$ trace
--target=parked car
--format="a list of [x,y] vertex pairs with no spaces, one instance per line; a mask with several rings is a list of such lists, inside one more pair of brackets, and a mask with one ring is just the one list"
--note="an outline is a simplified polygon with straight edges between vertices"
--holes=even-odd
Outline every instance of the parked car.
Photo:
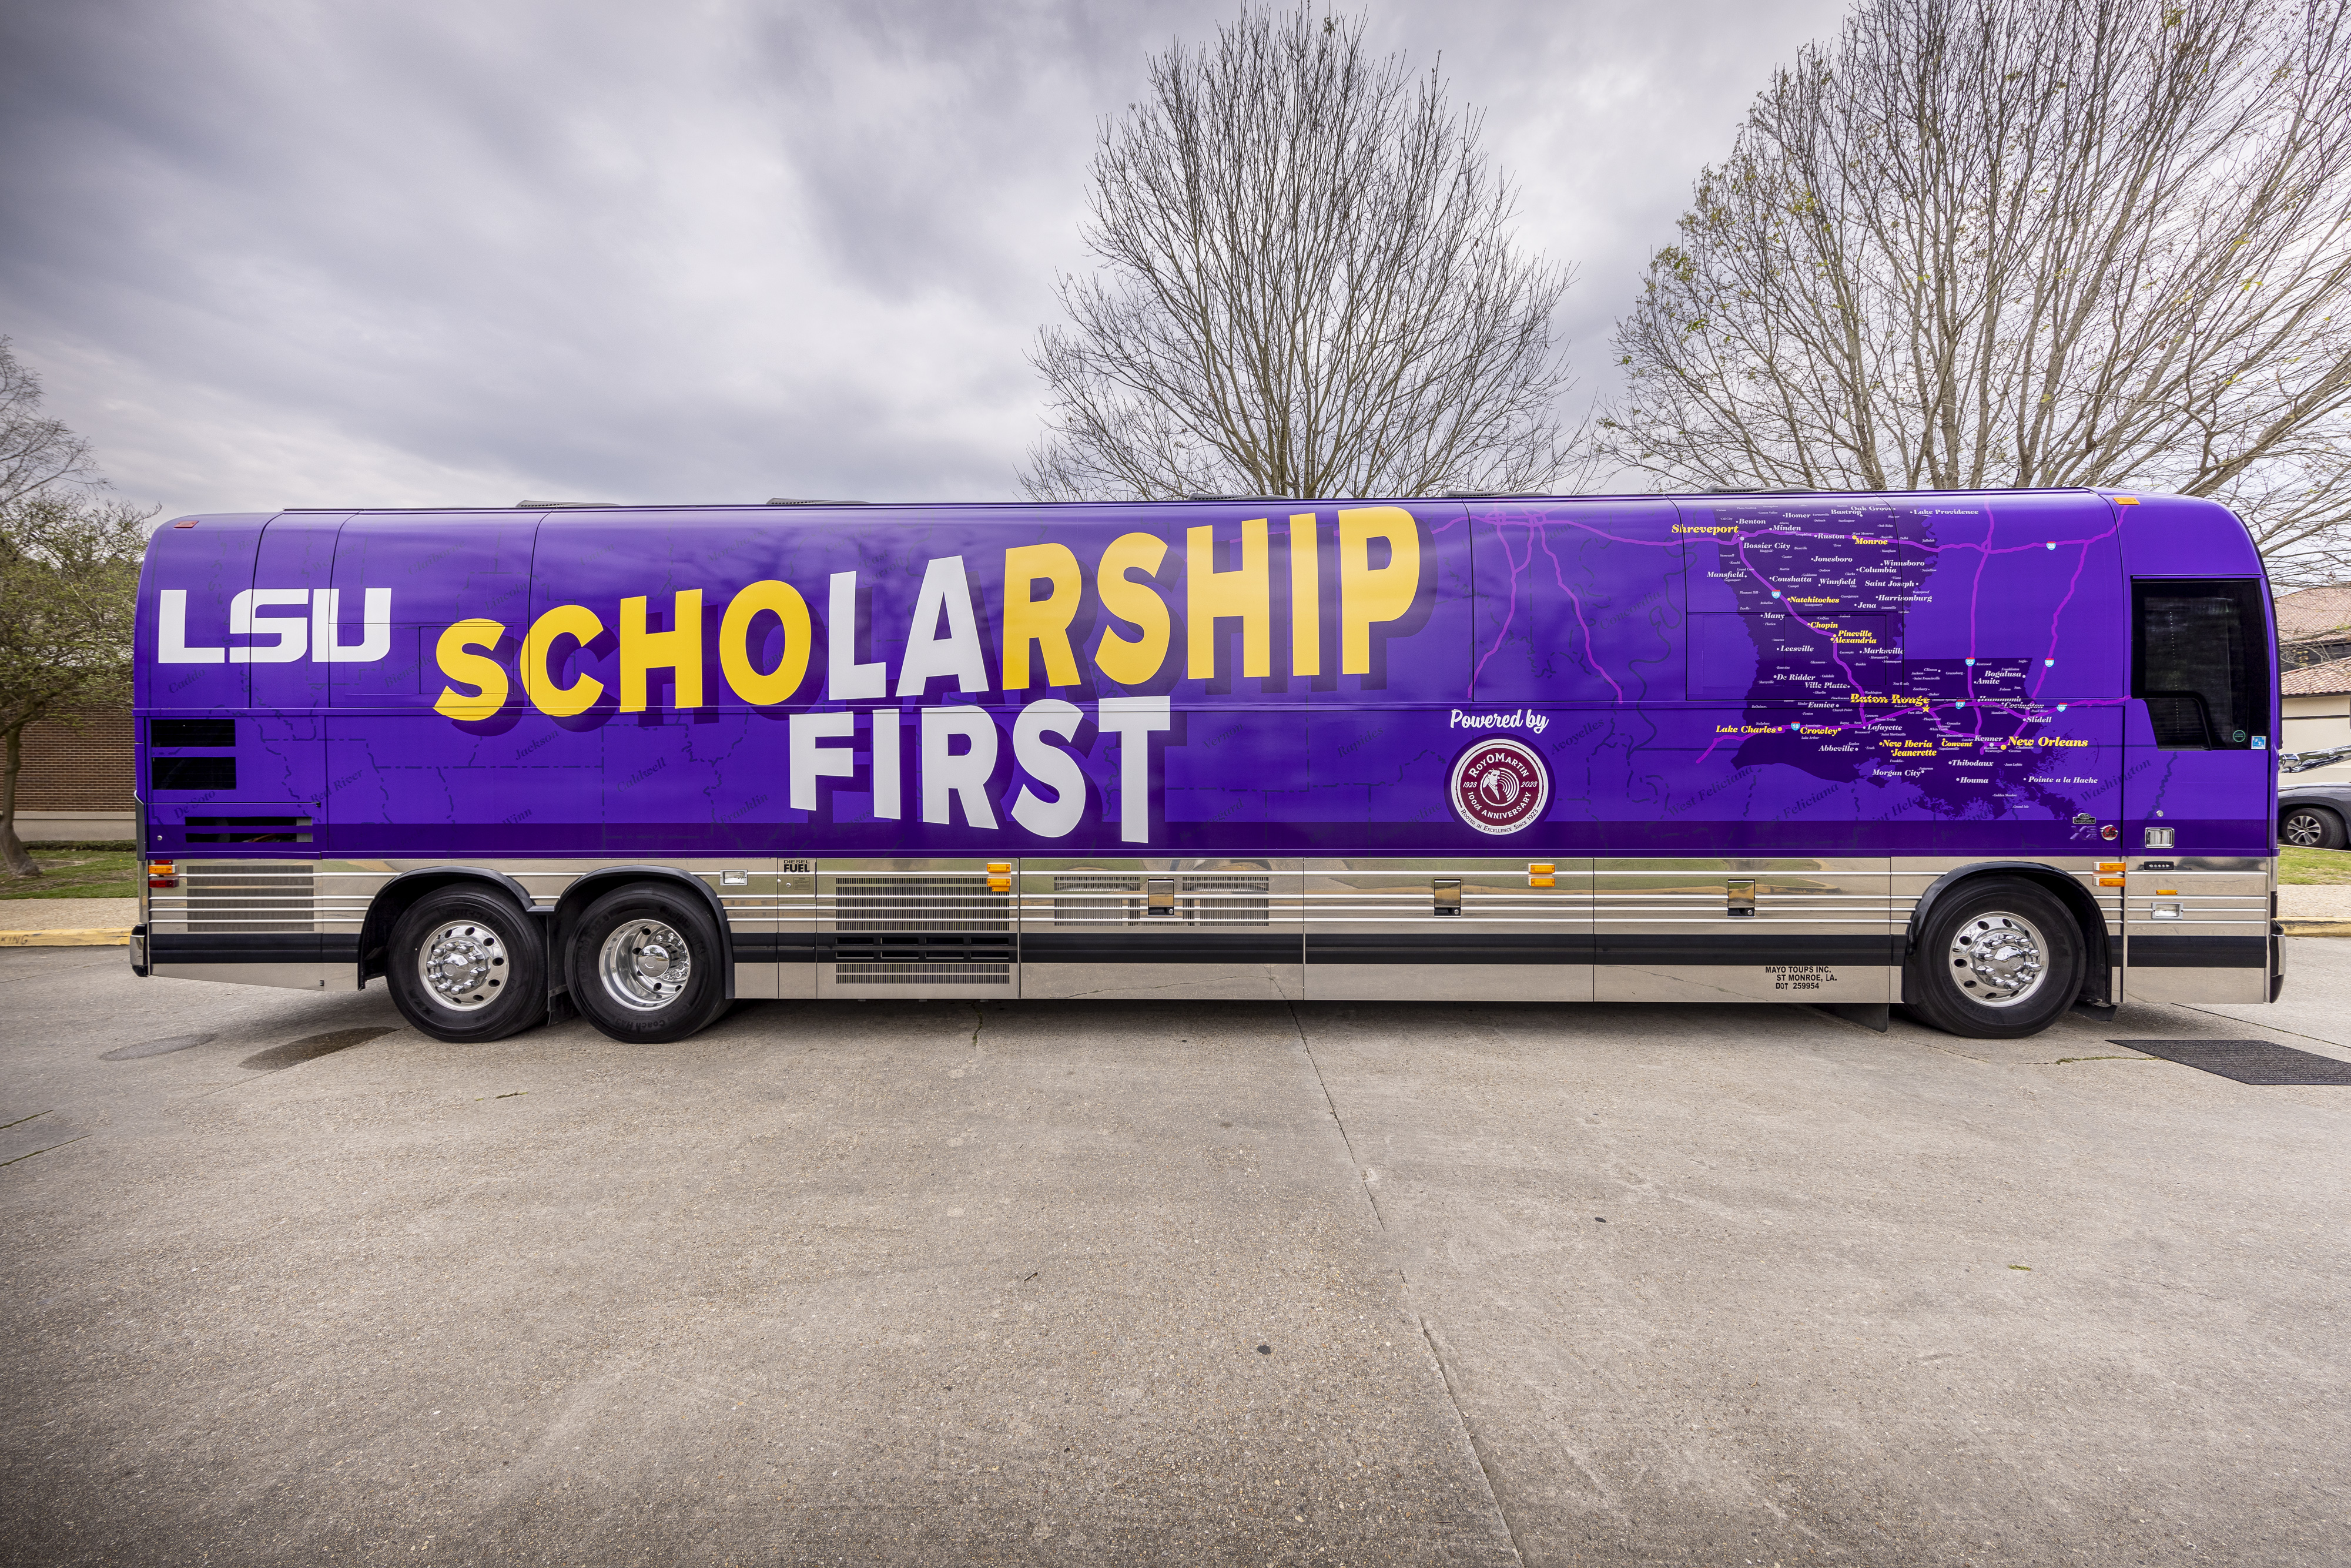
[[2284,847],[2343,850],[2351,842],[2351,833],[2346,833],[2346,823],[2351,823],[2351,782],[2314,782],[2295,784],[2282,780],[2279,794],[2278,841]]

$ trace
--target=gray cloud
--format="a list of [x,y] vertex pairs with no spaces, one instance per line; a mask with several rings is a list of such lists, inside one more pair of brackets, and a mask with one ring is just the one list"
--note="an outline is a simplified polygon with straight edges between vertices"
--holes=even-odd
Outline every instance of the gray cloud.
[[[0,14],[0,326],[48,382],[52,411],[90,437],[122,492],[175,511],[350,504],[508,503],[524,496],[631,500],[762,499],[769,494],[1003,498],[1040,417],[1025,348],[1053,308],[1053,271],[1080,268],[1084,168],[1098,123],[1139,96],[1145,53],[1209,33],[1232,5],[1140,0],[1123,5],[415,4],[365,5],[90,0]],[[1608,6],[1574,1],[1374,10],[1374,39],[1445,71],[1458,98],[1488,110],[1488,146],[1521,185],[1525,239],[1579,270],[1561,320],[1588,389],[1605,381],[1607,332],[1705,162],[1719,155],[1768,68],[1837,22],[1829,0]]]

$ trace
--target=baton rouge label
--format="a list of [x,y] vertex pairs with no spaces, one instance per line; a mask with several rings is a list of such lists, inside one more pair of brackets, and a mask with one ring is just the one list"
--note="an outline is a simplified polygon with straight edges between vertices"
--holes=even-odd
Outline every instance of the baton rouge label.
[[1450,775],[1448,792],[1453,810],[1464,823],[1483,833],[1499,835],[1513,833],[1539,820],[1549,802],[1550,783],[1543,763],[1531,748],[1514,740],[1494,738],[1468,748],[1456,762]]

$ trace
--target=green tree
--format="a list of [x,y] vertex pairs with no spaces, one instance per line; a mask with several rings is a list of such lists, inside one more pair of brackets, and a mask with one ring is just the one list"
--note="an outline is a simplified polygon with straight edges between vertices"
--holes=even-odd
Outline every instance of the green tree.
[[5,742],[5,763],[0,765],[0,873],[19,877],[41,874],[16,832],[15,817],[24,730],[47,717],[75,724],[86,709],[129,702],[137,580],[151,515],[105,494],[86,443],[57,421],[41,417],[39,379],[0,338],[0,742]]

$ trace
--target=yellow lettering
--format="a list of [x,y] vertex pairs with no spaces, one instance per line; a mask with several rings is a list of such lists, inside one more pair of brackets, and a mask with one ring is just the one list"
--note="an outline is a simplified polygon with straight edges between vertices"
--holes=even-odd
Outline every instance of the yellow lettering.
[[646,705],[647,674],[656,667],[674,670],[674,709],[691,709],[702,705],[701,590],[688,590],[675,592],[672,630],[657,633],[647,631],[647,599],[643,596],[622,600],[619,637],[621,673],[620,712],[644,712]]
[[1172,627],[1165,605],[1156,591],[1125,575],[1133,570],[1155,574],[1166,554],[1165,542],[1149,534],[1130,532],[1107,546],[1098,564],[1096,584],[1101,601],[1105,611],[1142,629],[1141,638],[1130,640],[1107,625],[1094,654],[1097,667],[1112,680],[1129,686],[1144,685],[1157,675],[1168,650]]
[[435,652],[439,668],[450,680],[476,687],[472,695],[445,685],[434,707],[443,716],[462,722],[486,720],[501,709],[510,690],[507,672],[492,659],[467,650],[494,647],[507,630],[501,622],[477,618],[461,621],[446,628],[438,640]]
[[1320,606],[1319,549],[1315,514],[1292,514],[1290,529],[1290,558],[1291,604],[1291,674],[1311,677],[1320,674]]
[[[1374,623],[1397,620],[1409,612],[1417,597],[1421,570],[1418,528],[1411,514],[1399,507],[1378,507],[1340,510],[1339,565],[1342,614],[1342,674],[1371,674],[1371,628]],[[1369,566],[1369,542],[1375,538],[1386,540],[1392,551],[1388,564],[1375,569]]]
[[559,718],[575,716],[590,708],[604,691],[601,683],[583,674],[569,687],[555,685],[550,670],[551,657],[559,640],[569,637],[583,646],[604,632],[601,620],[583,605],[564,605],[546,612],[535,621],[526,638],[521,657],[520,674],[527,695],[542,712]]
[[[798,590],[780,580],[766,580],[747,585],[732,598],[723,619],[720,635],[720,659],[726,682],[737,695],[753,706],[773,706],[788,700],[801,684],[810,657],[811,628],[809,607]],[[762,674],[753,665],[748,638],[757,616],[770,612],[780,620],[785,645],[774,669]]]
[[[1076,685],[1080,675],[1067,633],[1082,595],[1081,568],[1073,553],[1061,543],[1045,543],[1008,548],[1005,553],[1002,655],[1003,689],[1009,691],[1029,687],[1029,646],[1035,642],[1042,656],[1047,685],[1058,686]],[[1040,601],[1030,597],[1035,583],[1042,579],[1051,584],[1048,597]]]
[[1242,523],[1242,565],[1230,571],[1213,570],[1213,528],[1197,526],[1187,530],[1187,676],[1211,679],[1215,674],[1215,622],[1221,619],[1241,619],[1243,631],[1242,675],[1258,678],[1270,674],[1270,582],[1267,543],[1268,519],[1255,519]]

